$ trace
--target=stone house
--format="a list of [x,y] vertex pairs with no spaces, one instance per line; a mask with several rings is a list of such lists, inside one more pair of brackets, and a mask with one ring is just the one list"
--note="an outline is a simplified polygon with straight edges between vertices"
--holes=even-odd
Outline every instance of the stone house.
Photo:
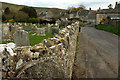
[[[117,25],[120,20],[120,3],[116,2],[115,8],[114,9],[102,9],[102,10],[100,10],[97,12],[97,14],[96,14],[96,25],[100,24],[100,23],[103,18],[104,20],[107,19],[109,16],[110,20],[113,20],[111,22],[107,22],[113,24],[113,25]],[[114,23],[111,23],[111,22],[114,22]],[[115,22],[114,21],[115,21]]]
[[95,23],[96,17],[96,11],[94,11],[90,9],[88,14],[87,17],[87,21],[90,22]]
[[80,11],[80,9],[77,13],[79,17],[82,21],[87,21],[87,16],[89,12],[89,10],[84,10]]
[[91,11],[91,7],[89,10],[85,10],[71,11],[71,12],[69,16],[70,20],[72,18],[79,18],[81,21],[86,22],[95,22],[96,12],[92,10]]

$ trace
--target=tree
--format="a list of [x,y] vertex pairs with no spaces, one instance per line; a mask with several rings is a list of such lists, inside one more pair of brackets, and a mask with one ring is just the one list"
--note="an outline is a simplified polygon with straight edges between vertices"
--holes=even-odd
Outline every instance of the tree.
[[19,10],[22,11],[28,14],[29,18],[36,18],[37,17],[37,13],[35,9],[33,7],[29,7],[25,6],[21,9]]
[[85,10],[87,8],[82,4],[80,4],[78,8],[82,9],[80,10]]
[[15,16],[14,19],[15,17],[15,21],[22,22],[27,22],[28,18],[29,18],[28,14],[25,13],[21,11],[18,11]]
[[112,9],[113,5],[111,4],[109,4],[108,7],[110,9]]
[[81,4],[77,7],[68,7],[69,12],[74,11],[82,10],[86,10],[86,7],[83,5]]
[[5,15],[2,15],[2,21],[5,21],[6,19]]
[[9,14],[10,12],[10,11],[9,7],[7,7],[4,12],[5,14]]

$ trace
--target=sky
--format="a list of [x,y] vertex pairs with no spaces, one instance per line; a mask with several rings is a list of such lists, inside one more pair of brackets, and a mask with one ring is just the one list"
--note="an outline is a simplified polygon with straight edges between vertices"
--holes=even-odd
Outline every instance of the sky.
[[82,4],[83,5],[85,5],[87,9],[92,8],[93,10],[97,10],[100,6],[102,10],[103,9],[108,8],[109,3],[110,4],[114,5],[112,6],[114,7],[116,1],[119,2],[120,0],[0,0],[2,2],[6,2],[15,4],[24,5],[36,7],[41,7],[56,8],[67,9],[69,7],[73,7],[71,6],[76,7],[77,7]]

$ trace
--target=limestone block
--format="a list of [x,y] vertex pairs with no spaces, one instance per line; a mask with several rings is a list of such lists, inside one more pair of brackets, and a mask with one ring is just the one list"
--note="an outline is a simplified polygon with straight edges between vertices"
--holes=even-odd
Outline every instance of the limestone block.
[[44,55],[47,54],[48,50],[48,49],[45,45],[44,47],[42,43],[36,45],[32,47],[31,47],[30,51],[34,53],[37,53],[35,52],[39,53],[39,57]]
[[20,66],[21,64],[22,66],[23,60],[21,59],[17,62],[16,67],[17,70]]
[[44,46],[47,46],[48,48],[55,44],[54,41],[52,41],[49,39],[46,40],[45,38],[42,42]]

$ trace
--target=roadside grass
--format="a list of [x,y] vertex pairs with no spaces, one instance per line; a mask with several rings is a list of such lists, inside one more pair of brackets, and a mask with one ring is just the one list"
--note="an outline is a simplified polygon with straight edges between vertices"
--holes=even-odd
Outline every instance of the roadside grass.
[[52,28],[50,28],[50,30],[47,34],[46,32],[46,36],[36,35],[38,34],[34,35],[31,35],[35,33],[33,32],[29,32],[29,37],[30,45],[33,46],[36,44],[40,43],[42,40],[47,39],[53,37],[52,32]]
[[75,57],[74,61],[76,61],[79,50],[79,43],[78,39],[79,41],[79,36],[77,36],[76,47]]
[[120,27],[119,29],[120,26],[108,25],[100,24],[96,26],[96,29],[104,30],[105,31],[113,33],[119,36],[120,36],[120,31],[119,33]]

